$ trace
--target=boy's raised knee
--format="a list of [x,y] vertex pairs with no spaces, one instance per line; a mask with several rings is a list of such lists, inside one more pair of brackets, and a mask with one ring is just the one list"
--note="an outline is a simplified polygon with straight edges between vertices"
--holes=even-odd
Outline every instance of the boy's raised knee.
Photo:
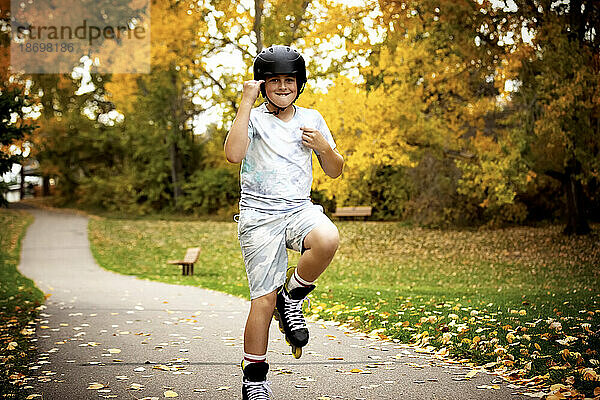
[[339,244],[339,232],[337,228],[333,225],[331,225],[331,226],[327,232],[323,240],[324,244],[325,247],[330,251],[334,253],[337,251]]
[[336,226],[332,224],[327,224],[319,227],[312,231],[306,239],[309,239],[307,248],[309,248],[328,254],[333,254],[336,252],[339,245],[339,232]]

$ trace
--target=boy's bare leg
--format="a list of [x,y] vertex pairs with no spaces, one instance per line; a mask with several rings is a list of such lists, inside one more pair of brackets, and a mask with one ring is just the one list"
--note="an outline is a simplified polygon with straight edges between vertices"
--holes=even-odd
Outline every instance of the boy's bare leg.
[[306,281],[313,282],[323,273],[332,260],[337,250],[339,243],[339,233],[337,227],[332,223],[320,224],[315,228],[305,237],[304,242],[305,251],[301,256],[298,263],[297,270],[299,276]]
[[267,351],[269,327],[272,319],[277,297],[277,292],[275,291],[268,294],[252,300],[250,310],[246,324],[244,334],[244,352],[248,354],[259,355],[264,355]]

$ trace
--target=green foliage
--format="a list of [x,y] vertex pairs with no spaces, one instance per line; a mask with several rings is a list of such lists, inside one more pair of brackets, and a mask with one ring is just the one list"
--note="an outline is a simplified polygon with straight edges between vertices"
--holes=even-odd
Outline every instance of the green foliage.
[[410,199],[407,204],[404,216],[411,221],[419,225],[431,227],[466,226],[473,226],[481,223],[479,212],[478,208],[467,198],[457,193],[458,181],[462,173],[456,166],[454,160],[446,158],[439,158],[435,154],[427,152],[422,157],[418,165],[407,172],[413,188],[410,194]]
[[322,206],[326,214],[329,215],[335,211],[336,205],[335,199],[328,198],[325,192],[317,190],[311,189],[311,199],[314,204],[317,204]]
[[240,192],[239,175],[230,169],[222,168],[214,169],[199,170],[195,172],[184,186],[185,197],[182,202],[183,210],[197,214],[207,214],[214,213],[221,209],[229,209],[238,203]]
[[79,185],[76,194],[78,204],[83,207],[114,212],[117,211],[132,215],[143,215],[151,213],[160,208],[155,206],[156,202],[151,200],[149,195],[155,194],[156,196],[160,196],[161,192],[157,190],[149,190],[145,183],[150,184],[153,182],[144,182],[137,171],[131,168],[127,169],[111,170],[107,168],[102,175],[96,175],[83,179]]
[[[17,164],[23,161],[22,155],[13,153],[11,149],[12,144],[19,147],[26,135],[30,133],[36,128],[33,124],[25,124],[23,107],[29,106],[29,100],[20,88],[9,88],[4,81],[0,81],[0,178],[12,169],[13,164]],[[7,186],[4,181],[0,181],[0,206],[6,206],[8,204],[3,195],[7,190]]]
[[0,369],[0,392],[5,398],[24,399],[26,392],[18,385],[24,385],[29,371],[29,363],[33,361],[36,353],[30,339],[35,332],[35,325],[33,321],[37,314],[36,309],[43,301],[44,297],[42,292],[36,287],[33,282],[20,274],[17,269],[20,250],[20,243],[26,228],[33,219],[31,215],[21,212],[0,209],[0,224],[3,228],[0,232]]
[[349,204],[355,204],[359,205],[366,204],[373,206],[373,218],[380,220],[398,220],[403,218],[407,203],[411,195],[413,184],[408,176],[409,168],[398,166],[380,166],[374,168],[368,172],[367,179],[363,179],[356,185],[363,185],[364,189],[356,192],[359,196],[351,195],[348,200]]

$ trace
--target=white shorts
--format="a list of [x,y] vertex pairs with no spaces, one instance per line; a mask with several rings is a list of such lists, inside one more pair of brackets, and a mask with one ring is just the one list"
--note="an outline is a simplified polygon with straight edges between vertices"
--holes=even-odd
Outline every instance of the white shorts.
[[238,236],[246,269],[249,285],[251,300],[260,297],[276,290],[284,284],[288,265],[287,248],[300,252],[303,250],[303,242],[306,235],[316,227],[322,224],[333,224],[324,213],[322,206],[311,204],[289,213],[273,214],[265,213],[251,209],[241,209],[238,223]]

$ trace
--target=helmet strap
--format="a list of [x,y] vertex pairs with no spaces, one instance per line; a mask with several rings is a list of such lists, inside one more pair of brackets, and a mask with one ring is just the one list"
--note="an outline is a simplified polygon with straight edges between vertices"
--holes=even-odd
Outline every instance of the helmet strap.
[[294,100],[291,104],[285,107],[281,107],[275,104],[265,93],[265,97],[269,104],[270,104],[276,109],[273,111],[268,111],[268,113],[273,115],[275,116],[279,115],[282,111],[285,111],[288,107],[293,106],[294,101],[295,103],[295,98]]

